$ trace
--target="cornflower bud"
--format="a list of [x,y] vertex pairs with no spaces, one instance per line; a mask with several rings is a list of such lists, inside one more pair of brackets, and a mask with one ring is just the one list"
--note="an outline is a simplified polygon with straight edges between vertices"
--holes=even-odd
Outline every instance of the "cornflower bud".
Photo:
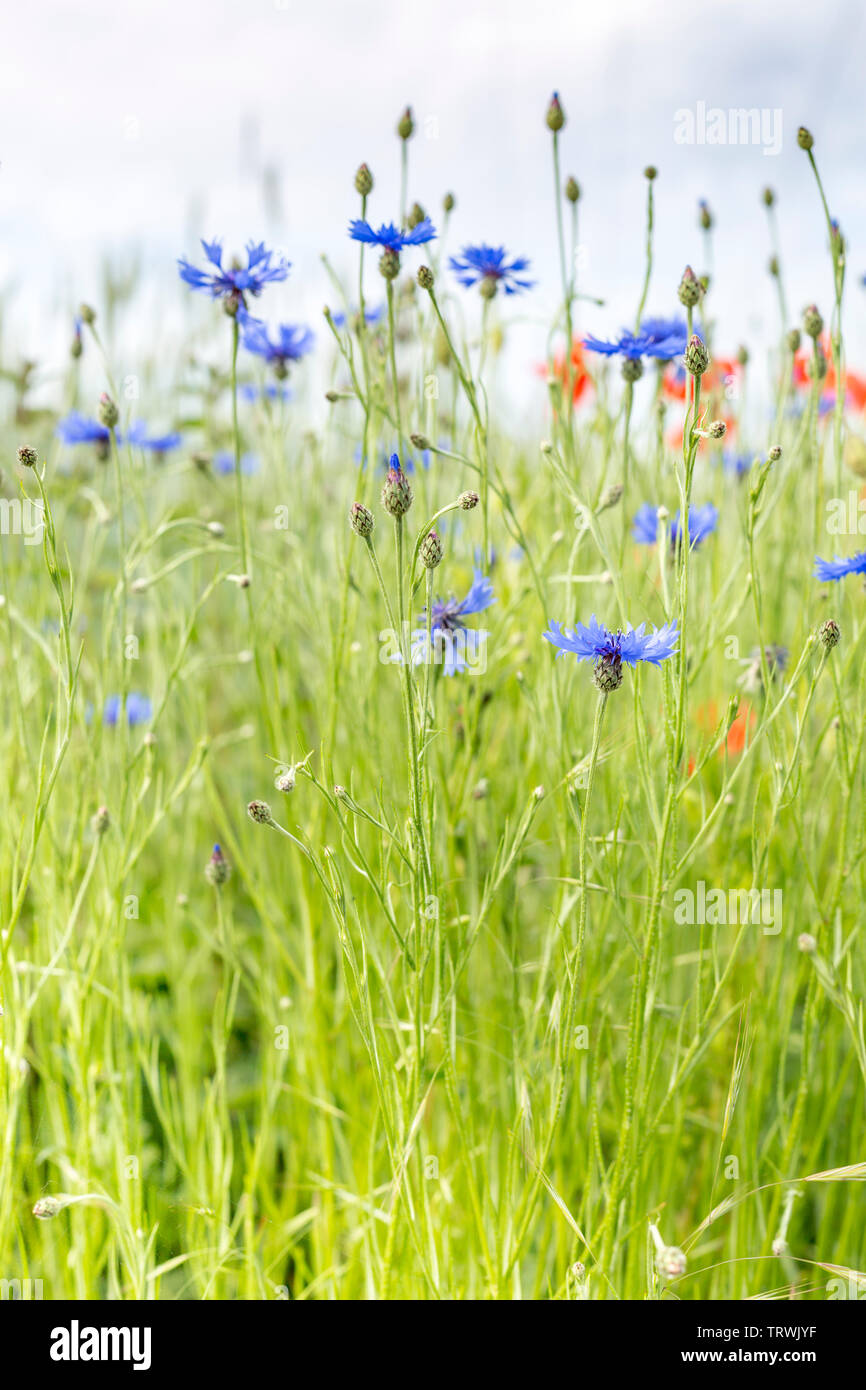
[[824,646],[829,651],[839,644],[840,637],[840,630],[838,625],[834,619],[828,619],[821,627],[819,633],[820,640]]
[[685,307],[695,307],[701,298],[701,287],[697,277],[691,267],[687,265],[683,273],[678,289],[678,298]]
[[415,125],[411,107],[407,105],[397,125],[397,133],[402,140],[407,141],[413,134],[415,129]]
[[454,209],[456,205],[456,197],[450,192],[443,197],[443,209],[446,214],[450,214]]
[[247,812],[251,820],[256,823],[266,825],[271,824],[273,818],[270,807],[266,802],[259,800],[252,800],[247,807]]
[[705,344],[697,334],[693,334],[687,347],[684,360],[686,368],[691,375],[697,378],[701,377],[707,370],[709,363],[709,355]]
[[356,173],[354,183],[355,188],[359,195],[366,198],[372,191],[374,184],[373,177],[369,168],[366,163],[362,163],[359,167]]
[[706,201],[702,199],[699,203],[699,224],[703,230],[708,231],[713,227],[713,219],[712,214]]
[[797,137],[797,142],[799,147],[805,151],[809,151],[813,148],[814,142],[814,137],[806,127],[802,126],[798,128]]
[[749,354],[748,349],[742,345],[737,349],[737,360],[740,366],[745,367],[749,361]]
[[425,451],[431,448],[430,442],[425,435],[418,433],[414,433],[410,435],[410,441],[414,446],[420,450]]
[[546,114],[546,123],[549,129],[553,132],[558,132],[564,127],[566,118],[557,92],[554,92],[549,103]]
[[438,566],[442,559],[444,551],[441,539],[435,530],[431,530],[425,537],[420,548],[420,557],[424,566],[429,569],[433,569]]
[[96,312],[91,306],[86,303],[82,303],[79,307],[79,313],[78,315],[82,322],[88,325],[92,325],[96,319]]
[[793,328],[787,334],[786,340],[789,351],[794,354],[799,350],[801,343],[801,331],[797,328]]
[[422,206],[417,202],[415,202],[409,212],[407,219],[407,223],[410,230],[415,228],[424,220],[426,215]]
[[106,833],[110,825],[110,815],[107,807],[101,806],[94,815],[91,820],[91,826],[95,834],[100,836]]
[[434,273],[427,265],[422,265],[417,272],[417,282],[422,289],[429,291],[433,289],[435,281]]
[[564,191],[567,200],[573,204],[577,203],[580,197],[580,187],[577,181],[570,175],[566,182]]
[[600,499],[599,504],[599,511],[607,510],[617,505],[620,501],[623,495],[624,489],[624,485],[618,482],[613,484],[605,490]]
[[725,436],[727,427],[724,421],[713,421],[708,428],[709,437],[716,439],[720,439]]
[[768,459],[773,463],[778,462],[782,455],[782,450],[780,445],[772,445],[768,451]]
[[469,490],[460,494],[459,500],[461,508],[468,511],[473,509],[479,504],[479,493]]
[[775,194],[772,188],[768,186],[763,189],[762,198],[765,206],[769,208],[773,206],[775,202]]
[[769,260],[768,265],[768,270],[771,276],[775,278],[778,278],[780,271],[779,261],[776,255],[772,255]]
[[23,466],[33,468],[38,464],[38,455],[37,451],[27,446],[20,446],[17,452],[19,463]]
[[652,165],[648,165],[644,170],[644,176],[649,182],[653,182],[657,178],[658,172],[656,167]]
[[111,430],[115,427],[119,419],[119,412],[116,405],[107,393],[102,393],[99,399],[98,412],[98,420],[104,427]]
[[817,339],[820,335],[823,329],[824,323],[822,316],[816,306],[813,304],[804,309],[803,320],[803,326],[807,335],[813,339]]
[[374,516],[361,502],[354,502],[350,512],[350,522],[355,533],[363,538],[369,537],[374,527]]
[[379,269],[382,276],[387,280],[392,281],[399,275],[400,267],[400,261],[399,254],[391,248],[385,248],[379,261]]
[[205,876],[212,885],[220,887],[226,882],[230,875],[230,867],[218,843],[214,845],[211,858],[205,868]]
[[391,456],[389,471],[381,492],[381,499],[384,509],[391,515],[397,518],[406,514],[411,507],[413,496],[411,486],[401,468],[397,454]]

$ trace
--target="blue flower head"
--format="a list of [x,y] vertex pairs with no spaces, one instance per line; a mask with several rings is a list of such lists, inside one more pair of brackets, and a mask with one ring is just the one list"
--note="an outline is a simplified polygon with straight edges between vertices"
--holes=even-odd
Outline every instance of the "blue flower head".
[[534,282],[519,277],[529,268],[530,261],[525,257],[508,258],[504,247],[495,247],[482,243],[474,246],[464,246],[459,256],[451,256],[448,263],[463,286],[470,287],[480,283],[484,292],[492,298],[501,284],[507,296],[533,287]]
[[817,556],[815,560],[814,576],[823,582],[838,581],[849,574],[860,573],[866,573],[866,552],[859,552],[847,559],[843,559],[837,556],[831,561],[826,561]]
[[383,224],[376,231],[366,220],[356,219],[351,222],[349,228],[349,237],[362,243],[378,246],[384,250],[398,254],[407,247],[420,245],[435,239],[437,233],[429,217],[426,217],[412,229],[404,232],[393,223]]
[[559,623],[551,622],[543,637],[558,649],[557,655],[574,654],[579,661],[589,660],[594,663],[594,678],[599,689],[606,694],[619,687],[622,680],[622,664],[633,667],[642,661],[657,666],[676,652],[679,632],[675,621],[646,633],[644,622],[635,630],[629,625],[625,632],[618,630],[614,633],[599,623],[593,613],[588,625],[578,623],[574,629],[563,631]]
[[469,668],[479,669],[479,660],[484,657],[487,633],[483,630],[467,628],[466,617],[483,611],[497,602],[490,581],[480,570],[476,568],[472,585],[463,600],[452,597],[446,601],[435,600],[431,609],[431,648],[428,644],[426,611],[419,619],[419,629],[412,638],[412,659],[415,664],[424,664],[428,659],[442,665],[443,673],[450,677]]
[[668,361],[685,351],[685,329],[681,332],[678,320],[656,320],[645,320],[637,334],[623,329],[618,338],[613,340],[600,340],[589,334],[582,342],[587,350],[607,356],[617,355],[627,360],[636,361],[644,357]]
[[[349,313],[341,311],[332,315],[334,325],[339,328],[343,328],[347,323],[351,323],[360,318],[360,309],[350,308]],[[365,308],[364,318],[367,325],[371,326],[380,322],[384,311],[382,305],[372,309]]]
[[[234,474],[235,469],[235,457],[233,452],[229,450],[220,450],[214,456],[213,465],[216,472],[222,475]],[[242,455],[240,461],[242,475],[252,475],[258,470],[259,461],[256,455],[248,452]]]
[[[717,528],[718,512],[714,504],[707,503],[702,505],[694,505],[689,508],[689,544],[692,549],[703,542]],[[644,503],[634,516],[632,533],[635,540],[640,544],[652,545],[656,543],[658,531],[658,518],[657,509],[648,503]],[[676,547],[679,541],[681,531],[679,510],[671,523],[670,538],[672,547]]]
[[157,455],[162,455],[178,447],[182,441],[182,435],[178,432],[171,432],[161,435],[150,434],[144,421],[138,420],[131,425],[126,435],[126,442],[143,450],[149,451]]
[[92,418],[86,417],[76,411],[72,412],[58,423],[56,431],[59,438],[67,445],[92,444],[105,446],[106,451],[110,440],[110,433],[107,428]]
[[273,339],[269,335],[265,324],[249,317],[243,324],[242,344],[247,350],[264,358],[266,362],[274,367],[277,375],[282,378],[287,372],[289,363],[299,360],[311,350],[314,340],[314,332],[302,325],[280,324]]
[[723,451],[722,459],[724,471],[738,478],[745,476],[751,470],[754,460],[754,455],[741,453],[737,453],[728,449]]
[[[131,727],[148,721],[152,714],[152,707],[151,700],[146,695],[133,691],[128,693],[126,703],[126,710],[127,722]],[[103,721],[106,725],[116,726],[120,718],[122,701],[120,694],[112,694],[106,698],[103,711]]]
[[178,260],[180,278],[192,288],[210,293],[213,298],[223,300],[228,308],[233,308],[243,322],[246,316],[246,295],[258,297],[266,284],[283,281],[288,277],[290,264],[281,256],[274,262],[275,253],[267,249],[264,243],[249,242],[246,248],[247,264],[244,268],[236,262],[226,269],[222,264],[223,249],[220,241],[201,241],[210,268],[200,269],[184,259]]

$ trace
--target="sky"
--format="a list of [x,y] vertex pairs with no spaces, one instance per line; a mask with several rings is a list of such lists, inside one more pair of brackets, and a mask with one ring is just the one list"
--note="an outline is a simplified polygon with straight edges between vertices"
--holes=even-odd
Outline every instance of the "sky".
[[[676,311],[675,290],[685,263],[706,271],[696,204],[704,197],[715,217],[712,275],[718,346],[728,352],[744,341],[758,358],[778,332],[778,307],[766,267],[771,248],[761,190],[774,187],[791,321],[814,299],[829,317],[832,287],[826,232],[809,163],[795,141],[799,124],[810,126],[828,199],[850,245],[846,327],[850,364],[866,367],[863,273],[866,268],[866,181],[862,178],[866,109],[861,90],[866,47],[866,7],[858,0],[833,0],[820,6],[734,0],[715,7],[673,0],[592,5],[556,0],[438,0],[434,7],[407,0],[148,0],[147,4],[99,0],[35,0],[7,24],[0,61],[0,274],[3,356],[27,355],[49,363],[67,350],[71,315],[80,299],[100,305],[100,263],[107,254],[118,268],[139,262],[147,289],[126,327],[129,351],[175,329],[181,313],[208,313],[184,304],[174,258],[196,253],[198,235],[223,237],[229,250],[264,236],[287,253],[293,274],[268,300],[269,314],[321,328],[321,306],[334,298],[320,256],[354,276],[355,252],[345,233],[358,208],[352,176],[363,159],[376,177],[369,213],[376,223],[398,218],[399,145],[393,130],[404,105],[411,103],[419,127],[410,147],[410,192],[436,220],[446,190],[457,198],[448,248],[484,239],[530,257],[537,289],[506,309],[519,325],[511,336],[511,370],[537,392],[530,365],[544,356],[545,328],[557,300],[558,278],[550,141],[543,115],[552,90],[558,89],[569,121],[561,137],[563,169],[580,181],[581,283],[605,305],[581,304],[580,328],[606,337],[634,318],[644,269],[645,165],[657,165],[655,259],[647,308],[656,314]],[[749,143],[698,143],[702,112],[763,111],[765,137]],[[695,120],[694,143],[681,142],[690,116]]]

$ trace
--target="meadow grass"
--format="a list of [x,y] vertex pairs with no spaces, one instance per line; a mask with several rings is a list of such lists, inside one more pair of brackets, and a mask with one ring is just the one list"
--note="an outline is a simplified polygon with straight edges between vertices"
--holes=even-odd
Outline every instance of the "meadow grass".
[[[862,587],[813,579],[813,556],[847,546],[826,535],[827,500],[860,485],[843,464],[858,436],[840,388],[822,416],[824,349],[815,335],[812,384],[797,394],[783,297],[772,411],[745,418],[746,365],[714,373],[713,284],[686,314],[672,286],[651,283],[654,171],[648,171],[647,260],[635,272],[636,333],[650,301],[701,326],[712,364],[674,399],[676,366],[647,360],[642,380],[594,358],[594,388],[569,405],[589,358],[556,364],[583,313],[573,263],[578,200],[562,196],[561,124],[549,113],[564,296],[548,340],[548,439],[515,439],[494,383],[511,302],[456,287],[440,242],[401,252],[400,275],[384,281],[363,245],[354,284],[338,282],[320,339],[333,396],[326,427],[312,430],[302,364],[292,371],[293,400],[238,391],[266,380],[219,303],[196,302],[196,355],[158,406],[184,433],[182,448],[155,457],[127,440],[129,414],[97,311],[67,372],[60,408],[97,409],[82,393],[82,363],[122,407],[101,445],[70,449],[53,438],[56,415],[31,410],[22,380],[7,425],[6,502],[44,502],[42,544],[7,525],[0,540],[3,710],[0,1001],[0,1278],[42,1278],[45,1298],[438,1299],[853,1297],[866,1286],[862,904],[864,892]],[[593,611],[611,628],[679,623],[679,652],[658,667],[639,663],[610,693],[596,689],[590,669],[542,641],[549,621],[587,621]],[[462,673],[411,659],[435,599],[468,593],[476,566],[489,577],[497,602],[466,622],[486,632]],[[684,922],[682,903],[716,890],[781,893],[776,920]],[[393,450],[414,461],[411,509],[390,516],[379,497],[386,476],[380,461]],[[750,467],[731,473],[707,427],[719,416],[759,445]],[[840,382],[843,242],[830,231],[828,257],[837,290],[828,353]],[[633,540],[632,515],[643,501],[662,508],[655,546]],[[688,506],[715,503],[713,534],[690,546]],[[434,517],[445,555],[434,568],[422,543]],[[406,227],[410,138],[400,131]],[[11,462],[20,443],[38,451],[36,466]],[[165,364],[141,363],[145,388]]]

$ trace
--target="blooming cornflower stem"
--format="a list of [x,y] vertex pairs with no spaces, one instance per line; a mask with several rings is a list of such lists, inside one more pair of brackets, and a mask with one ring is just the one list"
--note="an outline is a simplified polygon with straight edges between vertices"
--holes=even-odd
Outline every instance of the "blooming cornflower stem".
[[840,246],[838,253],[835,248],[837,237],[812,149],[806,153],[814,174],[826,220],[831,255],[833,259],[834,307],[831,329],[831,351],[835,377],[834,446],[835,482],[835,495],[840,497],[842,488],[842,431],[845,394],[842,367],[842,299],[844,284],[844,251],[841,245],[841,234],[837,234]]

